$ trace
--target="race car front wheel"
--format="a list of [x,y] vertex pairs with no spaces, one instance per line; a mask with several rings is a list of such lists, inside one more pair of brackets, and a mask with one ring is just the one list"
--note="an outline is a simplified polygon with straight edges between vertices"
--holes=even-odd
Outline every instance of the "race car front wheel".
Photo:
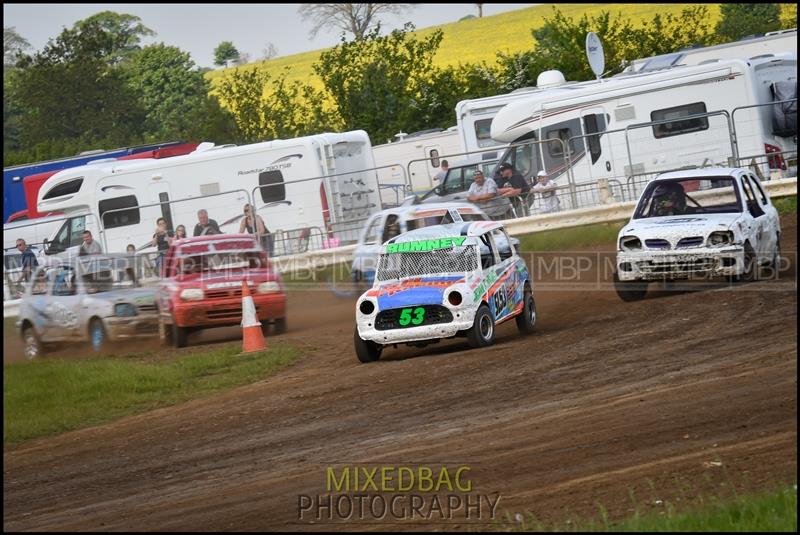
[[108,348],[109,342],[106,331],[101,320],[97,319],[93,319],[90,325],[90,331],[89,331],[92,348],[94,352],[98,353]]
[[491,345],[494,339],[495,330],[494,320],[486,304],[482,304],[477,311],[475,317],[473,325],[467,332],[468,341],[471,347],[476,348],[485,347]]
[[43,353],[43,347],[32,326],[28,326],[23,330],[24,352],[25,356],[28,360],[32,360],[39,356]]
[[535,304],[530,287],[526,284],[524,291],[523,304],[523,311],[516,317],[516,321],[518,328],[521,333],[526,334],[533,332],[536,321],[536,309]]
[[360,337],[357,328],[354,334],[354,344],[357,357],[360,362],[365,363],[374,362],[379,360],[382,350],[382,346],[379,345],[372,341],[364,340]]
[[614,285],[616,292],[621,299],[626,302],[638,301],[642,299],[646,296],[648,288],[648,283],[641,281],[634,281],[626,282],[620,281],[617,273],[615,271],[614,276]]

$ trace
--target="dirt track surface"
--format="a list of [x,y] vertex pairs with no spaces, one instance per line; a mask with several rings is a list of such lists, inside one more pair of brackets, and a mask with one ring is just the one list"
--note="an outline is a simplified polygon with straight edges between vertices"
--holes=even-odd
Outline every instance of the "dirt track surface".
[[[797,378],[796,223],[785,219],[782,247],[794,264],[780,281],[656,292],[642,302],[622,303],[606,283],[571,287],[544,282],[534,288],[539,317],[535,335],[519,336],[513,321],[499,327],[494,347],[471,351],[461,338],[422,348],[388,349],[377,364],[359,365],[352,351],[353,301],[323,291],[299,293],[290,304],[289,332],[279,340],[305,349],[300,363],[262,382],[203,399],[47,439],[31,441],[4,452],[4,529],[11,530],[212,530],[405,529],[426,524],[313,524],[298,519],[298,494],[325,494],[325,467],[335,465],[470,466],[474,492],[500,496],[499,512],[533,511],[542,520],[559,520],[573,514],[593,515],[601,503],[613,518],[630,514],[632,491],[639,506],[698,493],[724,493],[731,484],[744,491],[796,482],[797,456],[796,397]],[[475,529],[467,522],[455,521],[426,527]]]

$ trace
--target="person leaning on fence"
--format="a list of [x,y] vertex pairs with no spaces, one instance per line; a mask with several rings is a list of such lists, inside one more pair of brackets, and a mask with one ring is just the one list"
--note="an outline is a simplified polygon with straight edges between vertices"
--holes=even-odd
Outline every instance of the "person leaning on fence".
[[515,173],[512,166],[508,164],[503,164],[500,168],[500,179],[504,186],[498,189],[498,192],[511,200],[516,216],[520,217],[529,215],[528,204],[526,198],[531,189],[529,184],[522,175]]
[[193,236],[197,236],[218,234],[222,234],[216,221],[212,219],[209,219],[207,211],[204,209],[198,210],[198,222],[195,226]]
[[92,233],[88,230],[83,231],[83,242],[80,247],[79,252],[79,256],[82,256],[96,254],[102,254],[103,252],[102,248],[99,242],[93,239]]
[[503,218],[509,210],[510,205],[509,200],[500,196],[496,183],[493,179],[485,177],[481,170],[476,170],[473,174],[474,181],[468,191],[467,201],[475,203],[484,210],[489,217],[494,218]]
[[244,217],[240,224],[239,233],[258,234],[263,248],[267,251],[269,256],[272,256],[272,236],[267,228],[263,219],[259,215],[254,213],[250,204],[244,204]]
[[549,213],[558,211],[560,206],[560,201],[557,195],[557,185],[543,169],[537,176],[537,182],[531,190],[540,195],[540,208],[542,213]]

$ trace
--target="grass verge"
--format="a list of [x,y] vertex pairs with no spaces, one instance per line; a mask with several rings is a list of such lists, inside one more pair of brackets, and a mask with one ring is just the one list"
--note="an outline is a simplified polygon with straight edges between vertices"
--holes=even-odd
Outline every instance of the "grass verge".
[[125,416],[179,403],[229,388],[257,381],[291,364],[299,354],[294,348],[275,346],[264,352],[240,355],[241,345],[236,344],[165,361],[153,353],[75,360],[44,360],[4,364],[4,447],[29,439],[53,435],[67,431],[103,423]]
[[797,215],[797,196],[793,196],[791,197],[785,197],[773,200],[773,203],[780,215]]
[[642,514],[637,511],[634,515],[618,522],[610,522],[604,517],[600,520],[569,521],[569,523],[549,524],[540,523],[530,515],[512,525],[506,524],[498,529],[505,531],[549,531],[640,532],[797,532],[797,490],[795,485],[777,490],[742,496],[729,500],[713,500],[706,506],[678,512],[670,502],[664,502],[661,512]]

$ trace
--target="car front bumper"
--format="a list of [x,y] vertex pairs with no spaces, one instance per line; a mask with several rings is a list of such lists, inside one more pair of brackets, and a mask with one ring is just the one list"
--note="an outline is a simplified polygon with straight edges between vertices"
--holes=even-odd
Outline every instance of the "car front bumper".
[[618,277],[622,281],[641,281],[671,279],[683,279],[692,276],[704,276],[708,277],[740,275],[745,271],[744,260],[744,250],[742,246],[732,246],[720,248],[697,248],[690,251],[678,251],[674,250],[660,251],[618,252],[616,265]]
[[132,317],[110,317],[105,319],[105,323],[108,333],[109,339],[113,341],[118,341],[131,339],[152,337],[158,335],[158,315],[154,314],[140,315]]
[[[183,301],[176,303],[172,312],[172,320],[178,327],[212,327],[241,324],[242,318],[242,297],[219,299],[204,301]],[[266,321],[285,318],[286,296],[282,293],[252,295],[258,321]]]
[[377,314],[369,316],[360,316],[357,323],[359,335],[363,340],[369,340],[382,345],[428,341],[453,337],[460,331],[468,329],[473,326],[476,309],[466,309],[462,307],[454,308],[448,307],[453,316],[453,321],[428,325],[381,330],[376,329],[373,324]]

